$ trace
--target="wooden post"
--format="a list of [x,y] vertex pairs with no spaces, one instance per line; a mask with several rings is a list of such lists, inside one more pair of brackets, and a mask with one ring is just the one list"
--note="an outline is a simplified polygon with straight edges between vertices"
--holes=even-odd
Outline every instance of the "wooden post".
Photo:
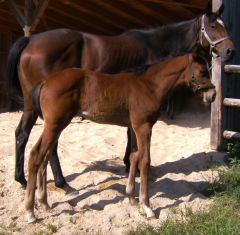
[[[212,65],[213,63],[212,70],[212,81],[216,88],[217,95],[215,101],[212,103],[211,108],[211,122],[210,144],[211,148],[215,150],[219,149],[222,143],[222,92],[221,79],[222,75],[221,64],[221,60],[218,56],[218,58],[212,58]],[[212,8],[213,12],[217,11],[223,2],[220,0],[212,0]]]
[[9,9],[15,16],[17,20],[23,29],[24,33],[24,36],[29,37],[33,31],[34,31],[48,4],[50,0],[38,0],[40,1],[32,0],[25,0],[24,15],[13,0],[5,0],[6,3]]
[[216,88],[217,95],[215,101],[212,103],[211,108],[211,127],[210,144],[211,148],[215,150],[219,149],[222,143],[222,92],[222,84],[221,79],[222,75],[221,64],[221,58],[219,57],[217,58],[213,58],[212,61],[213,66],[212,67],[212,81]]

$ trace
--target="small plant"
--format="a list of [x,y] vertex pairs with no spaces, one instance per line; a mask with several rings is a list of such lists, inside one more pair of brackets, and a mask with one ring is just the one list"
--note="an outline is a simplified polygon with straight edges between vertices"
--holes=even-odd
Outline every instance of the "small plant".
[[240,141],[238,140],[233,140],[233,141],[228,143],[227,145],[227,149],[229,153],[229,162],[231,166],[236,164],[240,165]]

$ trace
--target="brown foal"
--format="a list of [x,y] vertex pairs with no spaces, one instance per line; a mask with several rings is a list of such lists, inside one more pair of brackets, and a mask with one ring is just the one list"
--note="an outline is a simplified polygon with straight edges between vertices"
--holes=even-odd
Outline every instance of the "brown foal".
[[67,69],[49,76],[42,82],[36,85],[33,90],[31,96],[35,107],[39,114],[43,116],[45,122],[43,132],[36,144],[31,151],[28,168],[29,172],[25,201],[28,222],[32,222],[36,220],[34,213],[34,206],[35,188],[37,183],[37,199],[45,208],[49,208],[47,201],[46,184],[46,168],[49,158],[60,135],[63,130],[70,122],[74,116],[79,115],[98,123],[109,124],[131,127],[136,135],[136,143],[135,150],[130,157],[131,164],[126,193],[130,200],[131,204],[135,203],[134,188],[135,190],[135,175],[137,167],[140,171],[140,191],[139,200],[146,214],[147,218],[156,217],[150,206],[148,190],[148,174],[150,162],[150,144],[152,128],[158,118],[162,105],[167,94],[175,88],[184,84],[191,87],[195,91],[199,91],[205,94],[204,98],[209,101],[213,101],[215,97],[215,89],[209,78],[205,72],[206,66],[200,63],[196,57],[191,54],[182,56],[149,66],[145,66],[142,70],[131,72],[119,73],[114,75],[98,73],[93,71],[76,68]]

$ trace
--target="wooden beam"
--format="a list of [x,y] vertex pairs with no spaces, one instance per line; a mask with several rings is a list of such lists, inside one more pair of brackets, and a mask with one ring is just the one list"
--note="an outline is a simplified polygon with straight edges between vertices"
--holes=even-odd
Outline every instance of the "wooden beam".
[[24,27],[26,24],[26,20],[22,12],[21,12],[16,4],[13,0],[5,0],[6,3],[9,9],[14,15],[16,18],[18,22],[21,26],[22,27]]
[[32,17],[33,21],[32,19],[31,29],[31,32],[34,32],[41,19],[42,18],[45,11],[46,10],[50,0],[39,0],[38,3],[35,1],[34,0],[35,6],[36,7]]
[[238,139],[239,141],[240,137],[240,133],[239,132],[229,131],[227,131],[227,130],[223,132],[223,136],[224,138],[229,140],[234,139]]
[[118,2],[120,1],[114,1],[114,5],[112,0],[111,3],[110,3],[106,1],[99,1],[87,0],[93,2],[98,5],[98,6],[103,8],[114,14],[114,18],[116,18],[118,16],[122,19],[129,20],[127,21],[131,22],[137,26],[135,27],[143,27],[144,25],[147,26],[144,21],[143,19],[136,18],[133,16],[126,13],[126,9]]
[[225,65],[224,67],[224,71],[230,73],[240,73],[240,65]]
[[[61,15],[62,21],[72,21],[74,26],[75,24],[77,27],[75,28],[79,28],[81,27],[83,31],[89,32],[91,31],[92,33],[95,29],[97,32],[108,33],[109,35],[109,31],[113,31],[117,28],[110,25],[99,24],[95,23],[100,21],[100,18],[98,18],[94,20],[95,15],[93,11],[92,14],[94,14],[94,17],[84,15],[81,11],[75,10],[79,8],[75,7],[74,6],[74,10],[72,11],[72,7],[67,7],[69,8],[65,11],[64,11],[53,4],[52,3],[49,7],[49,11],[50,10],[48,15],[50,16],[52,12],[54,12],[57,18],[57,14]],[[101,21],[102,23],[105,21]],[[78,16],[81,15],[81,17]]]
[[224,98],[223,103],[225,106],[236,107],[240,107],[240,99],[228,98]]
[[25,10],[24,8],[25,13],[26,25],[30,27],[32,23],[33,16],[33,12],[35,8],[34,7],[33,1],[31,0],[25,0]]
[[184,3],[183,1],[165,0],[144,0],[144,2],[151,2],[159,4],[157,3],[159,3],[171,6],[172,7],[179,6],[184,7],[193,8],[201,10],[204,10],[206,8],[208,1],[209,0],[205,0],[197,1],[196,0],[188,1],[188,3]]

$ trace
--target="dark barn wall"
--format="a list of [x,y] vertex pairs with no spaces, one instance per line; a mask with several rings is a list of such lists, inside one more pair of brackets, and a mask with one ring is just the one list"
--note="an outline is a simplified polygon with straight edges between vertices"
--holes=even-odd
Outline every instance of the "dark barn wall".
[[20,35],[19,33],[14,33],[11,29],[7,28],[1,26],[0,29],[0,112],[10,111],[11,109],[15,109],[17,105],[9,96],[8,93],[6,70],[7,60],[8,54],[11,47],[13,43]]
[[[225,7],[223,18],[229,33],[234,43],[236,50],[236,52],[232,60],[227,63],[232,64],[240,65],[240,15],[239,17],[240,11],[240,0],[223,0]],[[222,83],[223,95],[228,98],[240,98],[240,74],[235,73],[229,74],[223,72]],[[229,130],[231,131],[240,132],[240,108],[226,107],[223,106],[223,130]]]
[[5,75],[6,69],[6,63],[8,52],[10,47],[11,37],[11,32],[7,29],[5,29],[1,27],[0,30],[0,111],[5,111],[3,110],[7,109],[10,104],[9,99],[8,101],[6,82],[6,73]]

